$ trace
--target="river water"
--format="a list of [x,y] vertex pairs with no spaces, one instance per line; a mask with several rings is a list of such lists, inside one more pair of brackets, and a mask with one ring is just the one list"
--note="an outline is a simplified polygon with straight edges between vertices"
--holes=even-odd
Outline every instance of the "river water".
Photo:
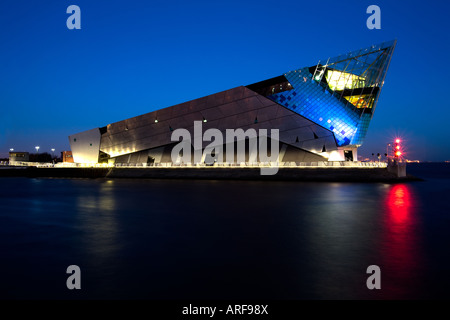
[[[450,298],[450,203],[450,164],[410,164],[407,171],[426,180],[397,184],[373,183],[332,183],[249,181],[61,179],[0,178],[0,275],[0,298],[7,299],[405,299]],[[380,266],[381,290],[369,290],[366,285],[367,269],[371,265]],[[68,265],[78,265],[81,271],[81,290],[67,290]]]

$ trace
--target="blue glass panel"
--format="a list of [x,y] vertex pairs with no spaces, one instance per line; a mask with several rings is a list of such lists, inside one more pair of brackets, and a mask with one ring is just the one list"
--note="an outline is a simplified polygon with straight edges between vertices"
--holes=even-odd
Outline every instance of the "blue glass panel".
[[[334,132],[337,141],[339,146],[349,145],[351,141],[357,131],[357,127],[360,120],[360,114],[354,107],[345,103],[335,96],[331,96],[328,91],[323,89],[321,85],[314,81],[309,81],[312,77],[307,67],[299,70],[292,71],[284,74],[294,89],[267,96],[272,100],[290,109],[320,125]],[[322,120],[327,119],[327,121]]]
[[[334,133],[338,146],[355,145],[361,145],[366,134],[379,94],[376,95],[371,113],[364,113],[364,109],[359,109],[342,97],[341,93],[333,91],[330,86],[313,76],[310,72],[310,68],[303,68],[285,73],[286,78],[292,86],[292,90],[284,91],[268,96],[268,98],[328,129]],[[353,74],[364,76],[366,88],[377,87],[381,89],[386,71],[396,42],[394,41],[377,45],[334,58],[328,59],[325,67],[319,63],[315,69],[332,67]],[[381,50],[389,47],[393,48],[382,54]]]

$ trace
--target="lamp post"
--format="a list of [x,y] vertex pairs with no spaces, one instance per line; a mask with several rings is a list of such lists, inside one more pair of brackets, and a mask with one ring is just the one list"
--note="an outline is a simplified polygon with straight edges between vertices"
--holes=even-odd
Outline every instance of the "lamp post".
[[15,150],[12,148],[10,148],[10,152],[13,152]]
[[38,154],[40,148],[41,147],[37,146],[35,148]]
[[51,149],[52,153],[52,157],[54,157],[54,154],[55,148],[53,148]]

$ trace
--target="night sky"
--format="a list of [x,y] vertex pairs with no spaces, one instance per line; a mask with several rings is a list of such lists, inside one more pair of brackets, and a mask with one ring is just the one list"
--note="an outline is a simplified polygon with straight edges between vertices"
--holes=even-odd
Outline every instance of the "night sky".
[[[364,144],[358,151],[363,155],[385,152],[387,143],[399,135],[404,141],[407,158],[432,161],[450,160],[450,110],[449,95],[450,69],[447,61],[450,54],[449,20],[450,2],[445,0],[417,1],[328,1],[250,1],[246,0],[206,1],[63,1],[27,1],[17,0],[0,2],[0,157],[7,157],[9,149],[34,152],[34,146],[39,145],[42,152],[70,150],[68,139],[69,135],[242,85],[246,85],[280,75],[288,71],[315,64],[321,59],[335,56],[385,41],[397,39],[397,44],[380,98]],[[381,30],[370,30],[366,28],[367,8],[371,3],[381,7]],[[73,3],[81,8],[81,30],[68,30],[66,8]]]

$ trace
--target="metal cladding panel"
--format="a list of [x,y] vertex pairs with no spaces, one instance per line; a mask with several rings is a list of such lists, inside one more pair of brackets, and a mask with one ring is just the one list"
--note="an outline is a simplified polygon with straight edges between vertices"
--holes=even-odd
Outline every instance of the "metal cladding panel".
[[214,107],[216,108],[209,108],[202,111],[201,110],[201,114],[206,120],[207,118],[208,122],[213,119],[219,119],[223,117],[223,115],[219,109],[219,108]]
[[304,141],[299,144],[302,149],[309,150],[315,153],[320,153],[322,150],[323,146],[325,146],[327,151],[336,150],[335,145],[336,145],[334,139],[329,137],[323,137],[325,138],[321,138],[310,140]]
[[167,132],[167,125],[164,124],[164,122],[158,125],[155,124],[150,122],[149,124],[145,125],[129,131],[132,131],[134,134],[136,139],[140,138],[145,137],[151,134],[155,135]]
[[111,137],[109,136],[101,136],[101,141],[100,145],[103,147],[109,147],[113,145],[113,141],[111,141]]
[[236,125],[238,117],[237,115],[232,115],[223,118],[219,120],[219,124],[221,128],[229,128],[229,129],[233,128],[233,129],[238,127]]
[[268,121],[276,117],[277,108],[276,108],[272,105],[273,106],[265,107],[264,106],[258,109],[257,112],[256,119],[253,119],[257,122],[261,122]]
[[234,101],[217,107],[223,116],[230,116],[238,114],[240,110],[240,106],[238,105],[237,101]]
[[[290,110],[285,107],[278,105],[277,107],[277,111],[276,118],[280,117],[287,116],[291,115],[292,113]],[[303,119],[307,120],[306,118]]]
[[269,121],[272,128],[277,128],[281,131],[289,130],[295,127],[295,123],[291,118],[290,116],[286,117],[283,117],[272,119]]
[[238,100],[242,98],[245,90],[246,88],[242,86],[233,89],[225,91],[223,103],[226,104],[226,103]]
[[239,114],[237,118],[236,125],[237,128],[240,128],[247,125],[252,124],[253,124],[257,115],[257,110],[250,110],[246,112]]
[[252,97],[247,97],[243,99],[237,101],[240,108],[240,110],[253,110],[262,107],[262,105],[261,103],[256,96],[250,96]]
[[241,99],[255,96],[259,95],[257,93],[245,87],[244,86],[244,91],[242,97],[243,98]]
[[[183,116],[184,120],[183,122],[189,123],[188,124],[188,126],[192,126],[195,120],[196,121],[202,121],[203,119],[203,117],[201,113],[197,111],[195,111],[195,112],[187,114]],[[171,126],[173,129],[182,128],[186,128],[186,125],[182,125],[178,118],[173,118],[175,119],[171,119],[170,124],[171,122]]]
[[207,106],[207,97],[202,97],[202,98],[190,101],[189,108],[188,107],[189,112],[192,112],[199,111],[206,108]]
[[[296,123],[296,127],[302,127],[311,126],[311,121],[306,119],[307,118],[299,117],[295,117],[293,118]],[[320,129],[323,129],[319,126],[315,125],[316,128],[317,126],[317,130],[315,131],[320,131]],[[324,129],[322,130],[326,131],[328,135],[329,134],[332,133],[328,130]]]
[[174,109],[172,111],[172,115],[173,117],[177,117],[182,115],[188,112],[189,106],[189,102],[184,102],[186,103],[179,104],[172,107],[170,108]]
[[273,101],[266,98],[264,96],[258,95],[257,97],[259,101],[260,101],[263,106],[269,106],[273,105]]
[[[215,128],[221,131],[225,138],[227,129],[234,129],[241,128],[245,130],[252,128],[256,130],[267,129],[270,135],[270,129],[279,129],[282,143],[285,138],[287,143],[294,143],[298,137],[302,141],[315,138],[312,133],[308,135],[299,133],[294,137],[290,131],[306,126],[311,133],[311,128],[318,132],[324,131],[327,135],[332,136],[331,132],[304,118],[267,98],[260,95],[245,87],[240,87],[146,114],[109,125],[107,132],[102,135],[101,150],[113,157],[124,154],[137,152],[162,146],[172,144],[171,137],[173,131],[180,128],[187,129],[194,139],[194,121],[200,121],[203,132],[210,128]],[[202,147],[206,147],[210,142],[202,142]]]
[[312,130],[310,126],[306,126],[308,127],[296,128],[289,130],[287,130],[283,132],[288,138],[285,139],[286,143],[294,144],[295,143],[298,141],[303,141],[310,140],[314,139],[314,135]]
[[172,113],[173,109],[171,108],[163,108],[165,109],[161,109],[154,112],[155,118],[159,121],[164,121],[168,120],[172,118]]
[[219,92],[219,93],[208,96],[206,100],[206,104],[209,106],[215,106],[224,104],[225,92]]
[[89,130],[69,136],[69,141],[71,149],[73,156],[74,162],[81,163],[97,163],[99,158],[100,138],[100,132],[98,128],[93,129]]
[[[319,137],[328,136],[330,135],[330,131],[321,127],[322,126],[315,126],[313,130],[315,134]],[[333,135],[332,135],[333,137],[335,136]]]
[[171,134],[169,133],[163,133],[150,137],[152,138],[146,138],[137,140],[136,143],[136,149],[139,150],[143,150],[150,149],[161,146],[171,143],[170,138]]
[[107,125],[107,130],[109,134],[113,134],[117,133],[122,132],[125,130],[125,122],[123,119],[122,121],[116,122],[117,123]]
[[324,158],[318,155],[304,151],[301,149],[296,149],[299,147],[296,147],[288,145],[284,153],[284,155],[282,159],[283,162],[290,162],[294,161],[297,162],[313,162],[322,161],[325,159]]

